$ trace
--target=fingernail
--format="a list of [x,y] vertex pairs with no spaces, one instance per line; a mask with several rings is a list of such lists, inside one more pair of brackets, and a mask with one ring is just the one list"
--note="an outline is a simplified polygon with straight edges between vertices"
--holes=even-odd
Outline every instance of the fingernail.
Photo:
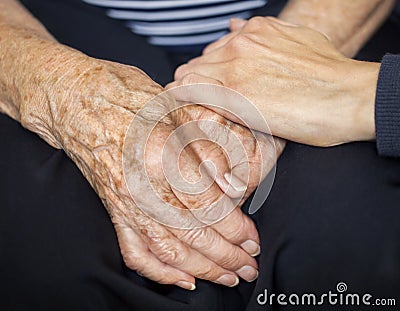
[[235,176],[230,174],[231,173],[226,173],[225,172],[224,177],[226,180],[235,190],[239,192],[243,192],[246,191],[247,187],[247,185],[243,183],[240,179]]
[[230,287],[233,287],[239,284],[239,278],[236,276],[228,274],[221,276],[216,282],[223,285]]
[[180,281],[175,284],[175,285],[187,290],[191,290],[192,291],[196,289],[196,288],[195,284],[185,281]]
[[236,272],[240,277],[248,282],[251,282],[258,278],[258,271],[254,268],[250,266],[243,266],[243,267],[236,271]]
[[259,244],[251,240],[248,240],[241,244],[242,249],[244,250],[253,257],[258,256],[260,253],[260,248]]

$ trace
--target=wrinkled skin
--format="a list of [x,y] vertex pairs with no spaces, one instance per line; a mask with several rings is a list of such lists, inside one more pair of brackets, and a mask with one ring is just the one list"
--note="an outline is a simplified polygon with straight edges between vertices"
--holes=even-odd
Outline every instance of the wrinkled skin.
[[[41,107],[22,104],[21,122],[26,127],[36,132],[54,146],[63,148],[76,164],[101,198],[109,213],[116,230],[121,251],[127,266],[150,279],[163,284],[175,284],[187,289],[194,289],[195,277],[230,286],[236,285],[240,276],[249,282],[257,277],[257,264],[252,256],[259,253],[259,239],[254,223],[237,207],[226,217],[213,225],[190,229],[171,228],[153,219],[136,206],[135,199],[147,200],[147,196],[132,198],[125,183],[122,165],[122,153],[125,135],[133,118],[140,108],[154,96],[163,90],[137,68],[95,59],[63,50],[63,61],[55,60],[59,65],[46,79],[40,80],[41,93],[32,94],[29,88],[23,97],[38,96],[44,99]],[[185,112],[175,113],[173,117],[165,117],[156,128],[149,139],[146,160],[150,165],[145,172],[145,163],[137,161],[132,165],[140,172],[148,175],[155,189],[169,202],[183,209],[204,207],[213,203],[223,194],[221,187],[214,183],[208,191],[194,197],[173,190],[160,172],[160,146],[176,126],[188,120],[199,120],[203,118],[211,118],[225,124],[229,122],[232,131],[236,133],[250,154],[251,174],[246,196],[252,192],[260,180],[261,152],[271,153],[265,159],[262,178],[272,166],[270,159],[275,158],[275,150],[270,140],[260,137],[260,148],[254,148],[255,142],[249,131],[224,119],[208,109],[199,106],[185,108]],[[181,161],[184,175],[189,178],[198,176],[200,160],[206,158],[216,163],[217,167],[226,166],[224,155],[218,148],[211,148],[212,152],[208,152],[209,142],[198,142],[185,149]],[[161,105],[155,110],[149,111],[145,118],[159,118],[164,115],[166,106]],[[146,135],[151,131],[144,122],[137,126],[137,138]],[[206,133],[211,136],[222,135],[217,130]]]
[[[238,207],[222,220],[211,225],[190,230],[169,227],[148,216],[135,204],[142,199],[150,206],[155,203],[148,201],[149,194],[132,197],[125,182],[122,159],[125,136],[135,116],[143,106],[163,89],[137,68],[95,59],[58,43],[15,1],[7,0],[1,3],[0,19],[4,22],[0,26],[0,110],[21,123],[26,128],[36,133],[52,146],[63,149],[76,164],[102,200],[116,229],[122,255],[128,267],[155,281],[165,284],[174,284],[187,289],[193,289],[196,277],[230,286],[237,284],[239,276],[249,281],[257,276],[257,265],[252,255],[259,254],[258,233],[253,223]],[[148,176],[157,192],[167,198],[170,203],[183,202],[179,208],[196,210],[218,199],[223,190],[237,198],[238,193],[233,192],[222,182],[221,173],[230,170],[220,149],[205,142],[197,142],[185,149],[179,162],[184,176],[190,179],[199,175],[199,163],[204,159],[212,160],[217,166],[217,186],[213,184],[209,190],[194,198],[177,191],[158,172],[160,160],[158,148],[175,127],[192,118],[196,120],[213,112],[198,112],[193,108],[165,118],[154,131],[147,145],[146,161],[138,159],[131,167],[144,176]],[[252,167],[261,166],[260,150],[274,150],[268,145],[254,149],[254,143],[245,130],[231,125],[248,148]],[[141,119],[159,119],[164,115],[166,107],[161,105]],[[137,131],[137,141],[150,132],[145,123],[135,123]],[[256,169],[251,174],[246,196],[260,180]],[[212,131],[207,134],[213,136],[221,135],[218,131]],[[139,143],[133,151],[142,149],[146,146]],[[145,165],[155,160],[154,165]],[[263,174],[268,170],[266,165]]]
[[[136,68],[93,59],[57,43],[44,27],[14,0],[2,0],[0,4],[0,111],[21,122],[23,126],[38,134],[54,147],[63,148],[78,166],[102,199],[115,226],[124,259],[128,266],[153,280],[167,284],[175,284],[192,290],[195,276],[215,281],[226,272],[232,277],[219,282],[231,286],[236,274],[251,280],[254,269],[237,269],[246,265],[256,268],[254,260],[248,254],[258,254],[258,237],[253,223],[237,208],[227,218],[206,228],[193,230],[177,230],[163,225],[144,214],[135,204],[138,198],[132,198],[125,184],[122,169],[122,153],[124,137],[133,117],[141,107],[162,89]],[[181,162],[184,176],[189,179],[198,177],[198,164],[205,159],[212,159],[217,165],[217,184],[198,198],[192,200],[169,185],[159,172],[159,165],[146,167],[145,163],[136,163],[137,171],[142,174],[145,167],[156,190],[174,202],[178,197],[190,205],[184,208],[199,207],[192,202],[202,205],[213,201],[224,190],[235,198],[238,193],[231,192],[221,177],[221,173],[230,170],[219,149],[204,142],[192,144],[185,152]],[[226,123],[225,119],[205,109],[187,108],[184,113],[178,114],[158,127],[149,142],[149,152],[145,155],[148,163],[159,163],[160,150],[156,148],[174,128],[189,119],[200,120],[203,116]],[[259,181],[260,154],[258,149],[254,149],[254,140],[244,128],[228,123],[242,140],[249,152],[251,164],[250,180],[246,192],[246,197]],[[308,13],[319,14],[317,8],[322,6],[322,11],[327,11],[322,1],[291,1],[291,5],[286,11],[285,19],[297,22],[306,15],[310,22],[305,24],[318,24]],[[269,169],[272,148],[268,144],[271,140],[264,140],[259,149],[266,152],[263,174]],[[208,128],[203,131],[212,138],[223,140],[224,132]],[[328,19],[324,19],[332,30],[340,29],[340,35],[346,32]],[[241,51],[241,38],[232,42],[233,50]],[[345,22],[352,21],[358,26],[358,20],[344,16]],[[277,139],[277,154],[281,151],[283,144]],[[346,3],[342,1],[329,1],[334,6]],[[224,39],[209,48],[206,53],[221,43],[226,43]],[[349,51],[354,51],[359,47],[351,43]],[[335,36],[324,27],[325,32],[334,40]],[[250,79],[261,82],[251,73]],[[342,18],[341,14],[330,14],[335,17]],[[153,113],[159,117],[162,109]],[[356,12],[362,12],[361,8],[356,6]],[[255,243],[241,242],[253,239]],[[303,4],[314,7],[304,9]],[[357,33],[352,28],[347,33]],[[233,28],[235,36],[239,30]],[[339,19],[340,27],[345,24]],[[245,38],[246,45],[251,41]],[[183,280],[190,283],[177,283]],[[252,53],[258,49],[251,49]]]

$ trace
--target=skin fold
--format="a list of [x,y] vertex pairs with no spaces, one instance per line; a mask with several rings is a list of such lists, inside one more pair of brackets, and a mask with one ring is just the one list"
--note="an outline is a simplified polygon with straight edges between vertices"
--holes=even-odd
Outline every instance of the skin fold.
[[[104,203],[116,230],[122,256],[127,266],[152,280],[164,284],[173,284],[193,291],[196,277],[228,286],[235,286],[239,281],[239,277],[250,282],[257,277],[257,263],[253,257],[260,252],[258,233],[253,222],[237,207],[221,221],[200,228],[184,229],[168,227],[150,217],[137,207],[134,200],[142,200],[157,212],[159,207],[146,196],[133,198],[129,192],[123,175],[122,158],[125,135],[138,111],[155,96],[164,90],[138,68],[92,58],[78,51],[60,44],[21,6],[14,0],[5,0],[0,3],[0,110],[40,136],[53,147],[62,149],[75,163]],[[220,182],[199,195],[176,192],[160,172],[162,144],[175,128],[190,120],[213,119],[224,125],[232,122],[201,106],[184,108],[166,116],[170,106],[165,101],[151,111],[142,110],[143,114],[135,122],[136,147],[131,152],[138,152],[147,146],[138,143],[140,137],[144,137],[152,131],[146,120],[153,118],[161,120],[149,138],[145,161],[152,164],[146,167],[144,159],[133,161],[132,169],[149,178],[156,192],[171,204],[181,209],[194,209],[212,206],[223,195],[222,188],[230,186]],[[199,165],[201,161],[210,160],[215,164],[220,175],[232,169],[221,149],[203,141],[186,148],[179,159],[168,159],[181,163],[182,174],[190,181],[199,177]],[[238,125],[232,125],[231,129],[249,152],[252,169],[244,198],[248,196],[258,184],[260,179],[274,163],[262,163],[272,158],[260,155],[272,149],[271,139],[263,139],[260,133],[260,148],[254,148],[256,138],[248,130]],[[221,132],[213,131],[204,134],[216,141]],[[264,164],[264,171],[257,169]]]
[[[188,289],[194,289],[195,277],[230,286],[236,285],[239,277],[249,281],[257,277],[257,264],[252,256],[259,253],[259,239],[254,223],[237,208],[227,217],[212,226],[190,230],[174,229],[163,225],[144,214],[136,205],[127,188],[122,171],[122,151],[125,134],[138,111],[151,99],[162,92],[163,88],[137,68],[92,58],[78,51],[60,44],[16,0],[1,0],[0,5],[0,110],[40,136],[53,147],[62,149],[76,164],[102,200],[115,227],[122,255],[127,266],[152,280],[164,284],[173,284]],[[316,1],[291,1],[285,12],[286,19],[299,24],[314,23],[315,28],[324,23],[322,31],[334,41],[338,27],[342,33],[349,23],[347,36],[338,38],[341,47],[350,54],[357,50],[373,32],[390,10],[390,6],[378,6],[380,2],[390,3],[394,1],[368,1],[377,5],[365,5],[366,1],[354,1],[357,5],[346,7],[342,20],[336,18],[316,19],[320,12],[331,8],[318,5]],[[250,152],[253,167],[245,197],[253,191],[259,180],[258,166],[270,156],[262,157],[260,153],[269,149],[268,140],[261,140],[262,147],[254,149],[254,137],[240,125],[234,124],[210,110],[197,106],[183,109],[180,113],[165,117],[155,130],[149,142],[150,146],[156,146],[162,143],[175,128],[187,120],[215,119],[222,124],[230,124],[242,143]],[[224,184],[218,182],[200,197],[191,198],[186,194],[176,192],[159,173],[160,149],[153,147],[146,155],[148,161],[155,164],[147,170],[155,189],[181,208],[190,208],[189,203],[197,200],[200,205],[210,205],[221,197]],[[196,143],[185,151],[180,162],[188,180],[198,178],[200,161],[208,159],[214,162],[220,175],[230,169],[222,152],[204,143]],[[241,42],[254,43],[257,52],[261,52],[264,38],[256,32],[263,29],[261,21],[257,18],[255,23],[248,23],[252,30],[251,39],[239,34],[248,29],[240,23],[232,26],[232,34],[206,49],[205,57],[213,55],[213,50],[223,48],[229,39],[239,36]],[[319,59],[342,57],[331,50],[326,38],[314,40],[312,34],[308,33],[314,43],[323,42],[325,47]],[[282,32],[271,30],[283,28],[276,21],[268,20],[269,35],[275,43],[281,39]],[[145,123],[136,124],[137,135],[146,135],[149,130]],[[167,105],[160,105],[159,109],[153,112],[153,117],[161,118],[167,110]],[[281,64],[276,63],[275,77],[269,76],[273,80],[285,73]],[[143,173],[145,163],[137,161],[134,165],[139,174]],[[177,78],[180,82],[188,73],[181,69],[177,72]],[[221,132],[212,131],[205,134],[217,140]],[[276,139],[278,156],[283,148],[282,140]],[[314,15],[305,14],[312,3],[316,7]],[[348,16],[357,16],[358,24],[350,23]],[[334,1],[339,9],[349,1]],[[240,44],[232,47],[241,53],[245,47]],[[257,99],[243,92],[258,105],[263,105]],[[307,50],[308,42],[302,42],[303,50]],[[201,61],[195,60],[191,65],[199,65]],[[262,163],[268,168],[274,163]],[[284,107],[275,114],[286,112]],[[289,55],[278,49],[280,55]],[[216,73],[207,82],[218,77]],[[366,9],[365,14],[357,14]],[[288,36],[297,37],[289,32]],[[241,69],[235,64],[235,70]]]

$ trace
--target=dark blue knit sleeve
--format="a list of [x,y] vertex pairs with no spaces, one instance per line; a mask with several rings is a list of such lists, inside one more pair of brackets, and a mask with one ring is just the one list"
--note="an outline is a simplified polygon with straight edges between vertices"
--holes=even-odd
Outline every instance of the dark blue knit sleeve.
[[379,75],[376,95],[375,112],[376,137],[378,153],[382,156],[400,157],[400,55],[386,54],[382,61]]

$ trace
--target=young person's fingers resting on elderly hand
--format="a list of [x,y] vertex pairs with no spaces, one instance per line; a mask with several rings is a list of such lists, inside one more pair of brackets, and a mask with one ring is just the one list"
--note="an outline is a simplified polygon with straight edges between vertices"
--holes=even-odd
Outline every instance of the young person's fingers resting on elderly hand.
[[[271,17],[255,17],[244,23],[236,20],[232,26],[234,32],[209,46],[201,56],[178,68],[175,74],[175,81],[167,87],[197,83],[212,83],[222,85],[238,91],[250,99],[265,116],[273,135],[290,140],[317,146],[330,146],[353,141],[371,140],[375,139],[374,108],[376,87],[380,64],[356,61],[345,57],[336,49],[325,35],[311,29],[281,21]],[[182,100],[195,101],[190,94],[186,94]]]

